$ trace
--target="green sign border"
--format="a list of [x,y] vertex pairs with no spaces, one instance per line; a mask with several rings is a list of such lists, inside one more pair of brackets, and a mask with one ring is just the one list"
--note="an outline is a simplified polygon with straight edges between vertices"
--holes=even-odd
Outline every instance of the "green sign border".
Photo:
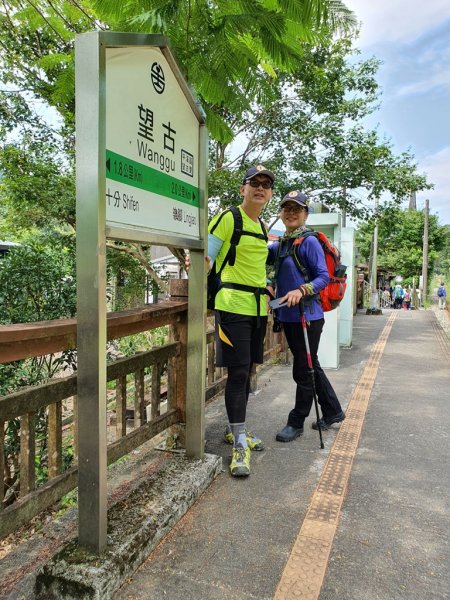
[[199,208],[199,189],[196,187],[172,176],[173,175],[166,174],[109,150],[106,150],[106,178],[116,181],[181,202]]

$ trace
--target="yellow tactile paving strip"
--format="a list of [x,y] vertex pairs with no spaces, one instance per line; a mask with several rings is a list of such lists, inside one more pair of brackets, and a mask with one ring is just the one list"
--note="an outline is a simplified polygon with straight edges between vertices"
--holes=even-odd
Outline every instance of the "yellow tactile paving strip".
[[312,496],[309,508],[295,542],[274,596],[274,600],[317,600],[319,596],[326,570],[333,541],[338,524],[341,509],[371,392],[376,376],[380,360],[397,313],[393,311],[373,348],[366,366],[349,402],[345,420],[341,425],[316,489]]

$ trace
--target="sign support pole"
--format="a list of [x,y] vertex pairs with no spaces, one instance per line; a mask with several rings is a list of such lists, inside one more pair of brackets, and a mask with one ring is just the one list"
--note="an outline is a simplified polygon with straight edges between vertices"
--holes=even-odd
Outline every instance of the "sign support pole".
[[[205,404],[206,342],[206,297],[205,274],[205,262],[206,248],[200,251],[190,250],[191,264],[189,272],[188,334],[187,349],[187,370],[188,374],[186,396],[186,453],[188,457],[202,459],[204,455],[205,423]],[[203,240],[207,240],[207,180],[208,134],[205,126],[200,126],[199,151],[200,173],[204,174],[199,183],[199,194],[200,236]],[[199,376],[192,376],[193,373],[199,373]]]
[[186,423],[187,456],[198,458],[204,457],[204,427],[206,299],[205,242],[207,235],[207,173],[208,137],[204,115],[171,54],[167,38],[160,36],[111,32],[92,32],[78,35],[75,44],[76,64],[77,297],[78,398],[79,402],[79,545],[98,555],[105,550],[107,542],[107,436],[106,413],[106,238],[186,248],[192,251],[188,313],[188,373]]
[[106,548],[107,532],[107,451],[106,428],[106,251],[105,228],[105,106],[104,83],[99,75],[104,69],[104,54],[96,36],[87,35],[78,37],[76,47],[76,113],[76,141],[77,233],[77,338],[78,360],[78,433],[79,437],[78,514],[79,545],[99,555]]

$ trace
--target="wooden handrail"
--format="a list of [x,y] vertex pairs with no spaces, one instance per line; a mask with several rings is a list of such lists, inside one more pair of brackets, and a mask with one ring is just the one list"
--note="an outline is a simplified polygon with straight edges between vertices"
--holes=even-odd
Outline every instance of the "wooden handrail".
[[[0,364],[35,356],[41,356],[70,349],[76,348],[77,344],[76,334],[77,320],[74,318],[25,323],[0,326]],[[160,303],[130,310],[107,314],[107,338],[110,340],[138,333],[166,325],[175,324],[181,314],[187,311],[188,304],[186,300],[168,300]]]

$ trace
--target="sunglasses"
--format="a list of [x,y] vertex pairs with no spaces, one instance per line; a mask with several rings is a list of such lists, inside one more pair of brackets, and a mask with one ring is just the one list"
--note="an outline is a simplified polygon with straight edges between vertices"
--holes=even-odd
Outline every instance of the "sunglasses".
[[269,181],[263,181],[252,179],[246,180],[246,181],[251,187],[256,188],[260,187],[260,186],[264,189],[269,189],[273,188],[273,183]]
[[282,208],[283,212],[288,213],[299,213],[307,207],[295,206],[285,206],[283,207]]

